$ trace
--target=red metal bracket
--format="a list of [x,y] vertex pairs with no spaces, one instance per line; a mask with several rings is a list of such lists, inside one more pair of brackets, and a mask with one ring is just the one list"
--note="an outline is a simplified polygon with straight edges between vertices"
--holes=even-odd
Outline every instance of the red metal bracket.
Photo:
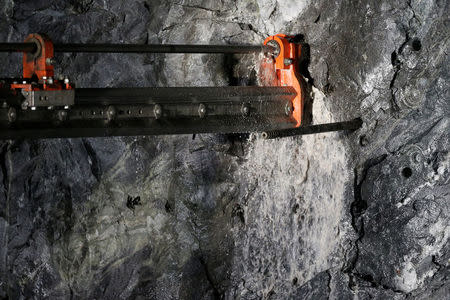
[[49,78],[54,76],[54,68],[52,64],[52,60],[54,55],[53,43],[47,36],[39,34],[30,34],[25,40],[24,42],[29,43],[36,43],[36,51],[32,53],[28,52],[24,52],[23,59],[23,78],[31,78],[36,75],[39,80],[45,78]]
[[271,61],[263,63],[262,67],[265,74],[265,80],[268,80],[268,73],[275,71],[275,78],[269,79],[270,82],[279,86],[289,86],[294,88],[298,95],[292,100],[292,116],[297,122],[295,127],[299,127],[302,123],[304,99],[303,78],[299,72],[299,66],[302,50],[302,46],[301,44],[290,42],[295,37],[282,34],[278,34],[269,37],[264,41],[264,45],[268,45],[274,47],[276,50]]
[[26,43],[31,43],[35,44],[35,51],[31,52],[24,51],[23,56],[23,77],[20,82],[13,82],[10,87],[14,94],[22,93],[26,98],[22,105],[23,110],[30,106],[33,110],[37,107],[46,107],[51,108],[54,106],[61,106],[68,107],[74,104],[74,86],[70,84],[68,79],[60,80],[53,79],[54,73],[53,61],[54,49],[53,43],[47,35],[37,34],[31,34],[23,41]]

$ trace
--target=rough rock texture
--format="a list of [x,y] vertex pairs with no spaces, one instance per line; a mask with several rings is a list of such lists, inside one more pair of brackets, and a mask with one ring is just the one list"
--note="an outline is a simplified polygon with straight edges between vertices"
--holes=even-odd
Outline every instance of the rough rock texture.
[[[228,136],[210,135],[158,137],[77,139],[1,142],[0,161],[0,297],[14,299],[37,298],[242,299],[445,299],[450,294],[449,269],[450,182],[449,7],[448,1],[328,1],[260,0],[238,1],[189,0],[113,1],[24,1],[0,0],[0,41],[20,41],[30,32],[45,32],[58,42],[200,43],[261,43],[267,35],[278,33],[302,34],[310,47],[310,66],[304,71],[310,85],[314,123],[363,117],[364,127],[355,133],[332,133],[267,141],[254,137],[243,143]],[[67,54],[57,56],[57,73],[68,74],[80,87],[161,86],[193,86],[252,84],[258,69],[253,56],[244,57],[241,67],[231,68],[234,58],[215,55],[117,55]],[[20,56],[0,54],[1,76],[20,75]]]

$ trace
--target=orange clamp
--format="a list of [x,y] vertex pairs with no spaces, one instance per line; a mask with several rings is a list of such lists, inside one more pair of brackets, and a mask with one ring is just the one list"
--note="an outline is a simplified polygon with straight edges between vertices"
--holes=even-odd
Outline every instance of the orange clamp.
[[52,65],[52,60],[54,53],[53,44],[49,37],[41,34],[30,34],[25,40],[26,43],[36,43],[36,51],[32,53],[25,52],[23,56],[23,78],[31,78],[35,75],[40,81],[45,77],[49,78],[54,76],[54,68]]
[[289,36],[282,34],[278,34],[269,37],[264,41],[264,45],[272,46],[276,50],[273,56],[273,60],[268,64],[263,64],[262,68],[273,68],[269,71],[275,71],[275,77],[271,81],[280,86],[289,86],[294,88],[297,93],[296,97],[293,99],[292,104],[293,109],[292,114],[293,118],[297,121],[295,127],[299,127],[302,123],[302,119],[304,103],[303,78],[299,72],[299,64],[301,56],[302,47],[301,44],[292,42],[293,36]]

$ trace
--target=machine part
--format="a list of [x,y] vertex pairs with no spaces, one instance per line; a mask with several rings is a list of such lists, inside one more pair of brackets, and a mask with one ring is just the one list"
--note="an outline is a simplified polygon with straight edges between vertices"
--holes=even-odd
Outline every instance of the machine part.
[[[296,93],[294,89],[290,87],[269,87],[247,86],[228,86],[224,87],[188,87],[154,88],[89,88],[75,89],[75,104],[82,104],[98,103],[107,104],[154,104],[165,105],[171,103],[196,103],[197,107],[201,103],[219,102],[225,105],[239,101],[243,103],[250,101],[259,103],[263,106],[265,101],[275,101],[277,102],[291,100],[296,97]],[[202,100],[207,98],[207,102]],[[282,106],[278,110],[285,108]],[[202,98],[201,102],[197,100]],[[198,110],[195,114],[198,115]]]
[[25,101],[27,102],[27,106],[36,107],[46,107],[61,106],[61,107],[74,105],[75,101],[75,90],[36,90],[34,91],[26,92]]
[[[288,128],[292,128],[296,121],[285,114],[284,103],[292,101],[295,96],[295,91],[289,87],[223,87],[193,88],[139,88],[109,89],[75,89],[75,104],[68,110],[54,110],[42,109],[17,111],[17,119],[14,123],[10,123],[7,114],[8,108],[0,109],[0,139],[18,138],[82,137],[95,136],[134,135],[182,134],[203,133],[239,133]],[[243,106],[253,113],[244,117],[242,113]],[[199,117],[202,110],[206,115]],[[200,104],[197,99],[203,99]]]
[[[59,81],[54,79],[54,70],[53,63],[54,47],[52,41],[46,35],[38,34],[30,34],[25,41],[24,45],[34,45],[33,51],[24,51],[23,58],[23,79],[19,83],[15,80],[4,80],[0,92],[0,99],[2,94],[9,94],[4,88],[12,90],[7,97],[9,104],[19,106],[23,109],[30,107],[33,109],[40,107],[62,107],[74,105],[74,93],[73,86],[66,82]],[[32,47],[18,47],[22,49],[30,50]],[[23,99],[16,96],[20,94],[23,95]],[[17,99],[10,100],[15,97]]]
[[67,120],[68,113],[66,112],[68,111],[62,110],[61,110],[57,112],[57,119],[62,122],[66,120]]
[[[147,45],[125,44],[54,44],[53,48],[55,52],[90,53],[216,53],[241,54],[262,52],[267,53],[276,51],[270,45],[266,46],[254,45],[198,45],[172,44],[164,45],[151,44]],[[0,52],[11,52],[20,51],[26,53],[34,53],[39,52],[39,50],[42,45],[42,40],[33,40],[31,36],[23,43],[0,43]]]
[[114,106],[109,106],[107,109],[106,113],[107,115],[107,121],[111,122],[112,121],[113,121],[116,115],[116,110]]
[[250,113],[250,107],[247,103],[243,103],[242,105],[241,112],[243,116],[248,116]]
[[25,39],[25,44],[30,43],[35,45],[35,50],[33,51],[24,52],[23,59],[23,78],[32,78],[35,76],[39,79],[48,78],[54,76],[54,68],[51,64],[47,64],[47,61],[53,59],[54,51],[53,44],[49,38],[45,35],[39,34],[31,34]]
[[[302,52],[302,45],[292,37],[280,34],[267,38],[263,46],[205,45],[137,45],[115,44],[53,44],[46,35],[32,34],[21,44],[0,44],[0,51],[23,51],[23,79],[0,79],[0,100],[3,104],[0,110],[0,139],[29,138],[78,137],[208,133],[237,133],[264,132],[263,136],[269,138],[359,128],[361,122],[354,121],[301,127],[304,97],[303,78],[299,73],[299,64]],[[262,51],[266,54],[262,68],[268,86],[146,88],[101,88],[75,89],[66,76],[54,76],[54,52],[165,53],[249,53]]]
[[[277,42],[279,49],[279,54],[273,58],[273,64],[264,64],[262,68],[272,68],[275,73],[274,77],[277,85],[280,86],[291,86],[296,92],[296,96],[292,103],[293,110],[292,111],[292,115],[297,122],[295,127],[299,127],[302,123],[302,119],[304,103],[304,98],[303,79],[298,70],[302,51],[302,44],[292,42],[293,36],[289,36],[282,34],[278,34],[267,38],[264,43],[264,45],[273,45]],[[270,70],[265,74],[270,74]],[[267,81],[272,81],[272,78]]]
[[17,112],[15,108],[11,107],[10,109],[9,107],[8,114],[8,121],[12,123],[13,122],[17,119]]
[[290,116],[291,115],[293,110],[293,106],[292,102],[288,101],[285,106],[285,112],[287,116]]
[[332,123],[313,125],[287,129],[280,130],[268,131],[262,133],[262,137],[265,139],[270,139],[286,137],[301,135],[314,134],[328,132],[347,130],[356,130],[361,127],[363,122],[360,118],[356,118],[356,119],[349,121]]
[[157,103],[154,107],[153,111],[155,119],[160,119],[162,115],[162,107],[158,104]]
[[204,118],[206,115],[206,110],[207,112],[206,106],[202,103],[199,105],[198,112],[200,118]]

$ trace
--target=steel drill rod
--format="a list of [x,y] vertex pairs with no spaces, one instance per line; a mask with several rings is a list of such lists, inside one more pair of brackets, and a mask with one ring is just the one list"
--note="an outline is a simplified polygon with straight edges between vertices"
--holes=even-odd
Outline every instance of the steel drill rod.
[[283,109],[286,102],[291,101],[296,95],[295,90],[291,87],[281,87],[275,86],[271,87],[253,86],[226,86],[222,87],[162,87],[140,88],[82,88],[76,89],[75,96],[75,102],[78,104],[86,104],[99,103],[106,104],[149,103],[193,103],[224,102],[226,103],[239,102],[239,103],[260,101],[279,101]]
[[36,51],[36,44],[32,43],[0,43],[0,52],[32,52]]
[[265,139],[271,139],[285,137],[295,136],[300,135],[315,134],[319,133],[339,131],[346,130],[355,130],[359,129],[362,125],[362,121],[360,118],[356,118],[356,119],[349,121],[340,122],[323,124],[313,125],[287,129],[268,131],[262,133],[262,137]]
[[[273,51],[273,48],[269,46],[251,45],[197,45],[175,44],[144,44],[140,45],[136,44],[54,44],[54,52],[61,52],[84,53],[229,53],[252,53],[265,52],[265,53]],[[33,43],[0,43],[0,52],[13,52],[17,51],[28,52],[32,52],[36,51],[36,45]]]

